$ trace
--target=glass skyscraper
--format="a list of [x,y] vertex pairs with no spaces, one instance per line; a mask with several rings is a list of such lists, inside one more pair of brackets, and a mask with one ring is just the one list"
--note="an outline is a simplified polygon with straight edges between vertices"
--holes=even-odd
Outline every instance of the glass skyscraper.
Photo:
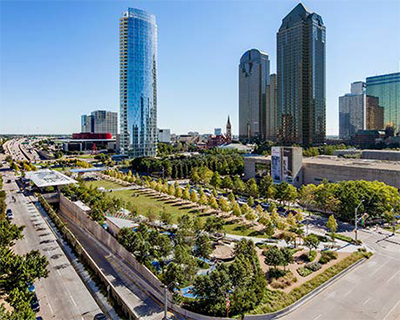
[[121,153],[130,157],[156,156],[157,142],[157,28],[155,16],[142,10],[132,8],[128,8],[128,11],[124,12],[120,20],[120,143]]
[[322,144],[325,140],[326,132],[326,108],[325,53],[326,31],[321,15],[308,11],[301,2],[284,18],[277,34],[277,87],[278,101],[277,116],[278,137],[281,142],[289,144],[297,143],[304,145]]
[[239,139],[246,142],[255,139],[259,139],[264,140],[266,132],[266,89],[269,84],[269,59],[267,54],[255,49],[251,49],[244,53],[240,60],[239,69]]
[[374,96],[379,98],[379,105],[384,108],[384,125],[392,125],[396,131],[400,131],[400,72],[395,73],[387,74],[377,76],[367,77],[366,80],[366,91],[368,96]]

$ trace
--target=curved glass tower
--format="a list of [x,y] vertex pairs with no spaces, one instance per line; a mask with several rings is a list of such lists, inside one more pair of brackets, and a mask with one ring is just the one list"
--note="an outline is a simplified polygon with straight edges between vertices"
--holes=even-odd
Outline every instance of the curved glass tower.
[[130,157],[156,156],[157,130],[157,78],[156,74],[157,48],[157,28],[155,16],[142,10],[132,8],[128,8],[128,11],[124,12],[120,20],[120,143],[121,153]]

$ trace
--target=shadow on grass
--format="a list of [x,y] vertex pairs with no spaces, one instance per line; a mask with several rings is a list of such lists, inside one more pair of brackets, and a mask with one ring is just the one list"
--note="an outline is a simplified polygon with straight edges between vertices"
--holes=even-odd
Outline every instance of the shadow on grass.
[[253,237],[260,236],[264,235],[264,232],[262,230],[256,231],[257,230],[253,231],[247,235]]

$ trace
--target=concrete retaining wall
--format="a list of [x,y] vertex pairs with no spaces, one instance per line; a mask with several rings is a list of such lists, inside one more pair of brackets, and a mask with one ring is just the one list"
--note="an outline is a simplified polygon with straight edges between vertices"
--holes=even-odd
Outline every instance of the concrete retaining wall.
[[[138,283],[162,303],[164,303],[164,290],[163,285],[151,271],[137,261],[132,254],[128,251],[109,233],[105,230],[96,222],[90,219],[90,217],[81,209],[75,204],[63,195],[61,193],[60,198],[60,210],[62,214],[66,216],[80,227],[90,232],[96,239],[109,248],[111,252],[122,258],[134,269],[140,274],[142,278],[137,278]],[[172,294],[168,292],[168,296],[169,308],[178,313],[186,318],[191,319],[210,320],[217,319],[222,320],[227,318],[212,317],[198,314],[182,308],[179,306],[173,303]],[[116,300],[118,301],[122,300],[119,296]],[[92,259],[92,262],[95,266],[95,262]],[[117,295],[116,290],[113,295]]]

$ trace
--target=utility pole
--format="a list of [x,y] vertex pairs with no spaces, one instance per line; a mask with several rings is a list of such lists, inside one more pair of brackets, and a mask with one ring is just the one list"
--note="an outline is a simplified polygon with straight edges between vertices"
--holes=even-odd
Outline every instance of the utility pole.
[[167,306],[168,300],[168,295],[167,297],[168,290],[168,286],[166,285],[164,285],[165,300],[164,303],[164,320],[167,320],[168,318],[168,304]]
[[359,208],[364,201],[365,200],[361,200],[361,201],[357,207],[356,206],[355,213],[355,241],[357,241],[357,218],[358,220],[357,213]]

